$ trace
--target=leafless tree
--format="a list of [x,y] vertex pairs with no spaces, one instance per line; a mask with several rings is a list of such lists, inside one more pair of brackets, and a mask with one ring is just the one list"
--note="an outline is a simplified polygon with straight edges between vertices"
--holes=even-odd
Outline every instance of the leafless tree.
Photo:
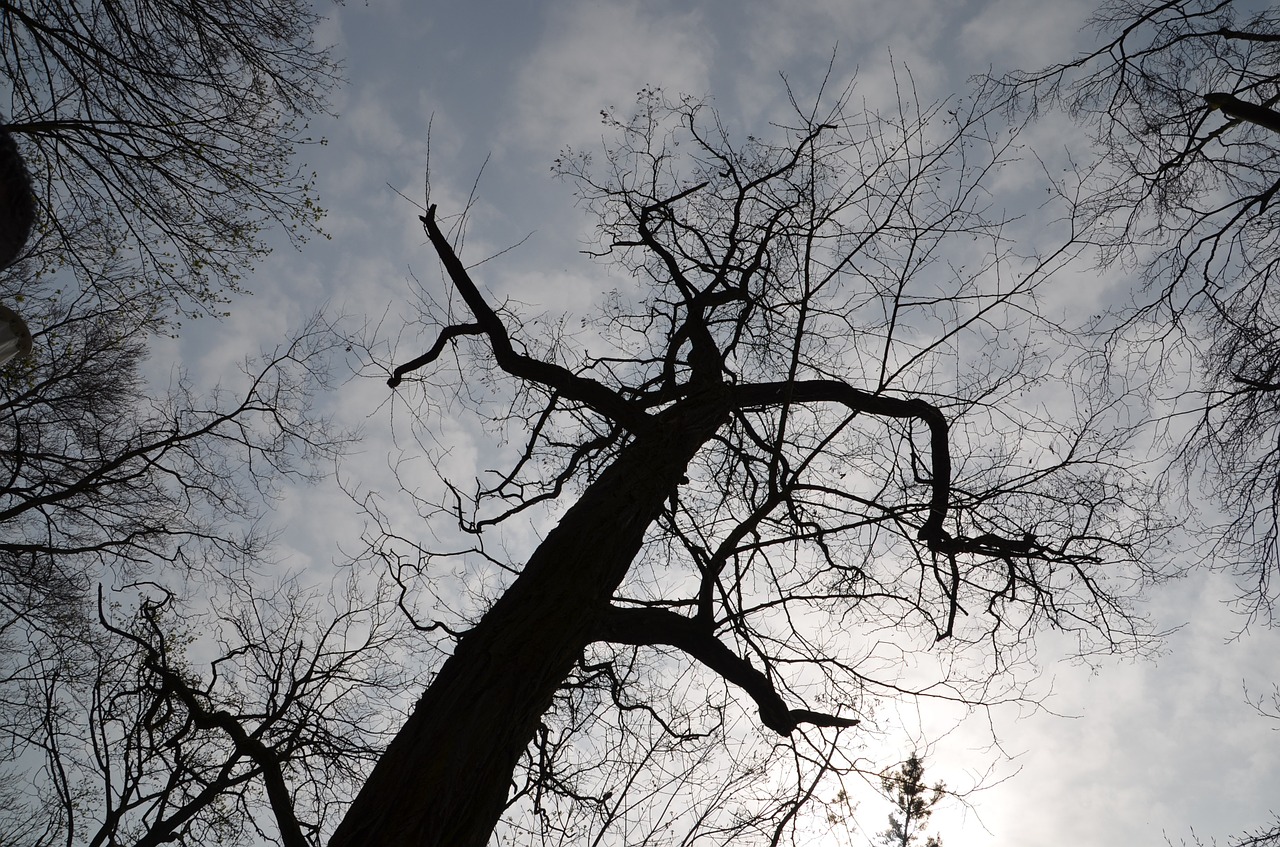
[[150,308],[152,317],[217,313],[226,292],[239,290],[239,276],[265,252],[264,226],[279,224],[295,239],[314,231],[321,212],[314,200],[311,177],[292,159],[297,146],[307,141],[305,121],[321,110],[338,71],[332,57],[312,41],[319,16],[310,3],[164,0],[139,4],[84,0],[5,0],[0,3],[0,62],[12,96],[3,116],[31,170],[39,209],[36,237],[29,243],[30,272],[38,278],[70,267],[81,289]]
[[[320,319],[206,391],[176,368],[162,385],[144,383],[140,368],[151,332],[173,330],[182,317],[214,313],[265,248],[266,227],[279,224],[295,242],[314,231],[320,215],[307,173],[292,158],[337,77],[333,57],[312,42],[318,14],[305,2],[0,2],[0,62],[12,97],[2,116],[30,174],[5,173],[5,185],[29,188],[38,206],[34,231],[20,262],[0,276],[0,301],[18,306],[35,335],[31,355],[11,362],[0,375],[0,786],[4,794],[0,842],[8,844],[245,843],[270,821],[285,843],[316,842],[335,801],[344,798],[402,684],[383,660],[394,641],[380,596],[369,600],[353,585],[326,620],[314,596],[257,583],[272,531],[263,515],[283,486],[323,476],[349,442],[312,405],[325,383],[336,334]],[[185,654],[193,632],[206,655]],[[98,586],[106,586],[106,609],[92,602]]]
[[182,845],[277,843],[294,847],[316,844],[326,822],[350,795],[402,706],[402,693],[412,677],[401,663],[413,650],[395,606],[377,592],[367,597],[353,580],[329,596],[304,590],[293,580],[263,586],[244,580],[224,583],[209,594],[184,586],[185,599],[155,583],[120,587],[110,608],[99,597],[98,620],[89,625],[92,637],[76,646],[84,655],[70,668],[64,655],[30,652],[26,666],[8,673],[0,689],[10,706],[5,728],[27,764],[22,786],[9,785],[0,822],[18,845]]
[[265,357],[245,360],[242,389],[232,381],[201,397],[182,373],[175,370],[169,390],[151,395],[138,374],[144,343],[137,334],[138,316],[127,306],[105,313],[96,297],[51,295],[25,297],[24,306],[38,328],[32,356],[11,363],[0,382],[0,595],[7,618],[35,621],[83,614],[92,583],[107,576],[136,577],[152,574],[159,565],[188,570],[209,559],[231,567],[259,556],[266,536],[254,528],[269,500],[288,481],[306,482],[324,473],[351,438],[311,411],[314,396],[327,382],[327,356],[337,340],[319,320]]
[[[1143,582],[1148,531],[1159,527],[1142,485],[1118,461],[1124,438],[1091,393],[1106,373],[1061,373],[1075,392],[1064,403],[1048,364],[1064,334],[1037,317],[1036,290],[1071,254],[1069,249],[1009,248],[1014,223],[993,207],[986,185],[1007,163],[1013,137],[975,101],[921,104],[907,86],[887,113],[853,109],[851,89],[802,109],[775,136],[735,140],[707,105],[645,89],[633,119],[603,114],[614,137],[598,165],[587,152],[568,151],[554,164],[598,221],[598,258],[614,270],[616,287],[599,317],[536,316],[484,293],[431,204],[422,219],[449,293],[424,293],[425,353],[393,369],[390,384],[414,395],[421,447],[443,467],[442,424],[462,419],[493,433],[506,469],[483,472],[473,485],[448,480],[435,498],[417,478],[405,480],[439,544],[397,526],[386,501],[369,496],[372,551],[404,586],[404,608],[451,652],[340,824],[330,845],[484,845],[505,815],[506,834],[554,843],[779,843],[799,836],[803,805],[828,783],[856,773],[851,741],[876,698],[925,693],[977,704],[1016,694],[1000,682],[1041,625],[1079,633],[1083,648],[1133,648],[1144,631],[1125,601]],[[906,671],[917,651],[933,653],[942,670],[925,681]],[[956,658],[969,647],[986,658],[976,669]],[[444,535],[443,520],[456,522],[457,547]],[[524,520],[541,540],[522,546]],[[1056,243],[1072,243],[1068,217]],[[751,747],[761,728],[776,740]],[[452,567],[466,587],[444,579]]]
[[[1210,516],[1203,534],[1209,560],[1238,574],[1244,620],[1274,623],[1275,577],[1280,561],[1280,301],[1275,277],[1280,265],[1280,218],[1275,201],[1280,185],[1280,18],[1275,6],[1218,0],[1172,0],[1158,3],[1111,0],[1091,19],[1101,45],[1071,61],[1005,78],[1003,92],[1015,107],[1044,113],[1058,106],[1091,129],[1097,159],[1079,194],[1078,215],[1100,245],[1101,265],[1138,269],[1142,285],[1131,302],[1102,317],[1098,326],[1121,368],[1136,359],[1143,362],[1132,374],[1150,399],[1164,438],[1156,444],[1168,455],[1166,482],[1185,496],[1189,513],[1207,497],[1219,513]],[[1273,822],[1232,839],[1238,846],[1280,843],[1280,829]],[[1196,367],[1192,378],[1178,372],[1190,359]]]
[[[153,391],[139,376],[144,340],[136,324],[147,319],[127,304],[108,312],[96,296],[66,295],[31,285],[21,287],[24,309],[37,326],[33,355],[12,361],[0,376],[0,740],[0,771],[8,780],[1,831],[21,845],[149,843],[147,833],[165,832],[193,844],[208,842],[198,833],[214,813],[232,815],[261,784],[266,772],[233,737],[206,757],[206,736],[231,726],[215,713],[233,699],[216,670],[252,660],[262,661],[254,684],[281,691],[278,712],[232,712],[249,733],[284,722],[302,736],[345,731],[322,699],[340,680],[341,665],[373,662],[374,656],[344,659],[326,679],[279,676],[304,673],[305,652],[286,659],[314,636],[314,650],[333,650],[332,639],[356,626],[362,608],[354,606],[326,635],[301,599],[253,643],[246,627],[267,622],[254,590],[271,534],[263,513],[286,484],[305,483],[325,473],[350,441],[312,407],[316,394],[326,383],[335,334],[319,319],[273,352],[246,360],[241,377],[202,395],[176,370],[167,389]],[[177,609],[181,593],[184,624],[193,625],[201,613],[197,587],[223,591],[220,625],[241,627],[241,643],[221,661],[207,686],[183,689],[186,666],[177,665],[184,633],[162,629],[158,609]],[[160,593],[159,606],[141,605],[142,623],[129,631],[94,612],[94,586],[123,587],[111,597],[125,609],[136,606],[139,580]],[[174,736],[197,738],[184,749],[149,722],[185,703],[187,712]],[[291,796],[305,795],[316,775],[307,763],[291,785]],[[339,750],[332,783],[359,758]],[[276,651],[280,665],[272,684],[263,651]],[[243,815],[236,819],[244,837],[254,829]],[[313,659],[317,667],[337,658],[323,651]],[[10,275],[0,285],[15,285],[21,277]]]
[[[1160,447],[1172,457],[1170,482],[1181,482],[1193,503],[1208,493],[1222,513],[1205,529],[1212,556],[1241,575],[1245,611],[1269,617],[1280,554],[1280,379],[1280,298],[1273,280],[1280,262],[1280,219],[1275,201],[1280,185],[1280,16],[1274,6],[1217,0],[1110,1],[1091,19],[1101,45],[1072,61],[1006,77],[1004,93],[1016,107],[1043,113],[1058,106],[1091,129],[1098,158],[1078,195],[1078,216],[1100,248],[1102,265],[1139,269],[1142,285],[1131,303],[1104,317],[1098,328],[1111,334],[1119,368],[1150,353],[1135,374],[1167,427]],[[1193,385],[1161,365],[1182,368],[1190,357],[1199,375]]]

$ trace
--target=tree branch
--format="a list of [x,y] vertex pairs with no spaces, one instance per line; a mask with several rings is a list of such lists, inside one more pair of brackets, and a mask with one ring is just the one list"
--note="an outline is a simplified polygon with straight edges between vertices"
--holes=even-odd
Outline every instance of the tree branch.
[[[427,215],[420,217],[429,238],[451,280],[476,318],[476,327],[488,337],[497,363],[508,374],[553,388],[566,398],[583,403],[605,417],[618,423],[637,434],[653,428],[650,417],[611,389],[591,379],[580,376],[558,365],[517,353],[501,320],[485,300],[435,220],[436,205],[430,205]],[[413,369],[409,366],[420,361],[419,367],[432,359],[429,353],[395,370],[396,378]]]
[[1251,32],[1222,27],[1206,34],[1218,35],[1228,39],[1262,43],[1273,43],[1280,42],[1280,33]]
[[932,491],[928,517],[916,536],[934,547],[951,539],[943,526],[950,495],[951,475],[947,420],[940,410],[926,401],[916,398],[905,399],[862,391],[838,380],[797,380],[738,386],[733,388],[737,409],[772,405],[782,402],[828,402],[841,404],[852,410],[883,417],[920,419],[930,430],[932,477],[929,482]]
[[280,829],[280,834],[285,847],[312,847],[303,834],[293,808],[293,800],[285,781],[277,754],[260,740],[249,735],[237,719],[226,710],[210,710],[200,703],[195,691],[179,676],[161,663],[153,651],[147,663],[160,677],[166,689],[174,694],[187,709],[195,726],[202,729],[220,728],[230,737],[238,753],[252,759],[259,767],[264,781],[269,801]]
[[393,389],[400,384],[405,373],[418,369],[434,361],[443,351],[446,344],[451,340],[461,335],[473,335],[484,334],[484,329],[478,324],[472,323],[448,326],[444,328],[434,344],[428,352],[410,361],[395,368],[392,375],[387,382],[388,386]]
[[1280,113],[1264,106],[1242,100],[1229,93],[1214,92],[1203,95],[1203,99],[1210,105],[1211,109],[1219,109],[1228,115],[1280,133]]
[[595,640],[642,646],[671,646],[683,651],[728,681],[743,689],[757,704],[762,723],[782,735],[790,735],[801,723],[832,727],[851,727],[859,724],[859,719],[834,716],[808,710],[788,708],[768,677],[717,639],[710,628],[698,621],[661,608],[622,608],[610,606],[598,626]]
[[[185,706],[195,726],[202,729],[220,728],[230,737],[238,754],[253,759],[262,775],[270,804],[280,830],[281,839],[285,847],[311,847],[294,812],[293,801],[284,778],[278,755],[258,738],[250,736],[234,716],[224,710],[210,710],[201,703],[195,690],[170,668],[157,648],[136,634],[120,629],[109,622],[104,611],[103,588],[98,586],[98,615],[100,623],[109,631],[138,645],[147,653],[146,665],[159,676],[163,687],[158,695],[172,694]],[[144,604],[142,613],[155,630],[152,606]]]

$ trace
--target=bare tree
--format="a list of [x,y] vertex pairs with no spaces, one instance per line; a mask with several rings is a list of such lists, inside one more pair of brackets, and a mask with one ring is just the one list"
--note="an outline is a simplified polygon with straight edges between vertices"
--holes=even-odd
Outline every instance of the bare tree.
[[181,372],[173,372],[171,389],[154,397],[146,391],[138,372],[144,344],[135,331],[139,317],[127,306],[105,313],[94,297],[53,295],[45,299],[27,295],[23,304],[38,327],[33,355],[10,364],[0,387],[0,599],[7,616],[33,621],[85,613],[84,603],[95,579],[152,575],[160,565],[188,571],[211,559],[232,570],[259,555],[267,536],[253,527],[281,484],[316,480],[351,439],[311,411],[315,393],[327,385],[327,357],[337,339],[318,319],[281,348],[245,361],[242,388],[231,382],[202,398]]
[[[1280,420],[1280,299],[1273,279],[1280,264],[1279,219],[1275,199],[1280,183],[1280,16],[1269,4],[1253,7],[1227,0],[1177,0],[1159,3],[1111,0],[1092,17],[1102,44],[1071,62],[1006,77],[1004,92],[1015,106],[1039,113],[1059,106],[1091,130],[1098,158],[1077,195],[1079,219],[1100,247],[1103,266],[1138,267],[1142,283],[1131,304],[1107,316],[1097,329],[1111,333],[1119,369],[1155,350],[1133,375],[1167,425],[1161,446],[1172,459],[1170,480],[1184,482],[1192,503],[1211,496],[1222,513],[1205,529],[1212,555],[1242,576],[1245,611],[1269,616],[1274,594],[1273,576],[1280,561],[1280,450],[1276,449]],[[1199,374],[1194,385],[1161,366],[1183,367],[1191,358]]]
[[[457,521],[459,546],[425,544],[397,530],[380,500],[368,500],[375,523],[371,550],[404,585],[406,609],[452,651],[336,830],[331,845],[485,845],[503,814],[549,842],[778,843],[799,831],[800,810],[826,777],[856,770],[843,748],[875,697],[925,692],[976,704],[1011,695],[998,681],[1040,625],[1079,632],[1083,647],[1132,648],[1144,631],[1124,601],[1141,583],[1147,531],[1158,526],[1141,484],[1114,460],[1124,445],[1087,389],[1106,374],[1079,374],[1072,400],[1050,409],[1048,342],[1062,335],[1036,317],[1035,289],[1071,255],[1065,248],[1020,258],[1007,245],[1011,222],[992,209],[984,185],[1005,163],[1012,138],[973,101],[927,104],[904,92],[888,114],[851,109],[851,90],[777,128],[778,140],[735,140],[705,104],[643,90],[635,118],[604,117],[616,135],[598,168],[589,154],[568,150],[555,164],[599,222],[599,257],[624,275],[597,320],[530,316],[483,293],[430,206],[422,219],[450,294],[423,296],[430,349],[392,371],[391,386],[424,385],[423,448],[443,462],[433,429],[469,411],[511,449],[505,471],[486,471],[474,486],[448,482],[437,500],[410,482],[424,517]],[[741,752],[745,703],[776,740],[758,757]],[[932,649],[945,670],[929,681],[910,680],[900,656]],[[528,518],[541,538],[526,554],[509,530]],[[988,660],[966,678],[956,650],[981,648]],[[440,579],[451,565],[476,588],[460,595]]]
[[[1275,201],[1280,185],[1280,16],[1275,7],[1218,0],[1173,0],[1157,3],[1110,0],[1091,19],[1101,45],[1074,60],[1005,78],[1003,92],[1014,106],[1040,112],[1059,107],[1091,129],[1097,159],[1078,194],[1078,214],[1101,247],[1101,265],[1138,268],[1142,285],[1131,302],[1103,317],[1097,327],[1111,343],[1119,368],[1141,359],[1132,376],[1154,407],[1167,459],[1167,483],[1184,494],[1192,514],[1207,497],[1216,509],[1201,534],[1212,562],[1234,571],[1240,580],[1239,602],[1247,620],[1274,624],[1275,576],[1280,564],[1280,299],[1275,281],[1280,262],[1280,222]],[[1231,839],[1237,846],[1280,843],[1280,828],[1273,822]],[[1192,377],[1177,373],[1189,360],[1196,368]]]
[[88,0],[0,1],[0,63],[12,94],[4,119],[27,160],[39,205],[37,232],[28,249],[32,274],[39,278],[69,266],[82,289],[149,308],[152,316],[216,313],[227,292],[240,290],[239,276],[265,252],[264,226],[279,223],[295,240],[314,230],[321,213],[313,198],[311,177],[292,160],[296,147],[307,141],[305,119],[321,110],[338,71],[331,56],[312,42],[318,15],[309,3],[163,0],[142,5]]
[[[374,693],[392,677],[382,660],[393,641],[380,597],[363,605],[358,591],[326,623],[314,597],[255,583],[272,535],[263,515],[284,486],[320,478],[350,441],[314,409],[337,337],[320,318],[216,387],[200,391],[177,369],[165,385],[147,385],[139,374],[149,332],[173,330],[182,317],[215,314],[265,247],[266,227],[279,224],[296,243],[314,231],[320,217],[307,172],[292,159],[337,77],[334,59],[312,41],[319,15],[306,2],[0,2],[0,61],[11,95],[4,128],[26,159],[28,175],[5,165],[6,240],[32,222],[17,200],[35,198],[35,232],[17,265],[0,276],[0,300],[19,307],[35,334],[30,354],[0,372],[0,731],[3,746],[3,836],[23,844],[244,843],[272,817],[287,844],[317,841],[331,806],[345,795],[400,684],[390,684],[376,707]],[[218,635],[206,678],[193,670],[205,656],[182,658],[198,621]],[[109,608],[94,611],[94,586],[106,586]],[[204,610],[213,593],[225,604]]]
[[367,598],[353,581],[328,598],[288,581],[258,586],[247,580],[215,586],[212,594],[184,588],[187,601],[154,583],[120,588],[110,609],[99,596],[98,620],[78,649],[88,654],[70,670],[64,656],[33,651],[24,670],[7,675],[0,693],[27,698],[27,707],[10,711],[9,738],[20,738],[24,759],[41,758],[41,766],[28,766],[21,788],[10,785],[0,820],[7,833],[17,833],[21,822],[39,821],[19,843],[28,845],[81,844],[182,845],[274,843],[297,847],[316,843],[324,823],[351,793],[399,710],[409,674],[402,664],[413,648],[395,607],[377,592]]
[[[278,349],[246,360],[241,377],[202,395],[176,370],[169,388],[153,394],[138,373],[144,342],[136,329],[146,317],[126,304],[108,312],[94,295],[69,295],[23,286],[23,307],[38,325],[32,356],[10,362],[0,379],[0,743],[0,771],[9,779],[0,829],[20,845],[149,843],[147,833],[164,832],[187,843],[209,843],[199,833],[213,812],[230,815],[242,837],[254,828],[236,811],[270,771],[254,762],[219,713],[239,690],[216,670],[258,659],[258,685],[283,693],[264,712],[231,712],[253,738],[284,721],[297,743],[326,732],[341,732],[341,709],[320,703],[341,680],[341,665],[373,663],[377,652],[344,660],[325,679],[307,677],[300,651],[319,624],[296,591],[284,620],[253,643],[247,626],[267,624],[253,575],[263,567],[271,533],[263,513],[285,485],[318,479],[350,442],[312,407],[316,393],[326,384],[329,354],[338,339],[319,319]],[[185,624],[194,624],[213,589],[223,592],[221,626],[239,625],[241,641],[218,665],[208,687],[184,688],[183,633],[162,629],[157,609],[176,607],[182,591]],[[136,607],[139,581],[163,598],[130,634],[93,611],[94,586],[107,585],[121,609]],[[339,744],[331,784],[360,757]],[[186,704],[187,713],[166,736],[153,722]],[[305,796],[316,776],[307,763],[290,794]],[[341,628],[317,633],[318,650],[331,651]],[[229,734],[220,748],[203,740],[217,730]],[[318,667],[338,657],[324,651],[313,659]],[[290,760],[312,754],[287,748]],[[366,715],[358,721],[371,730],[377,723]],[[363,696],[352,680],[346,696]],[[274,672],[263,651],[277,656]]]

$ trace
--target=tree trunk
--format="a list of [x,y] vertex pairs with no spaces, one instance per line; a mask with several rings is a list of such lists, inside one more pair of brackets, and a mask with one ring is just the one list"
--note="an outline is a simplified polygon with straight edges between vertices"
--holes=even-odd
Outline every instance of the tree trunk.
[[629,444],[587,489],[533,553],[520,576],[462,640],[383,755],[329,843],[331,847],[484,847],[504,808],[515,767],[557,691],[591,639],[594,626],[636,557],[646,532],[682,479],[690,459],[728,416],[720,391],[686,400],[656,418],[657,427]]

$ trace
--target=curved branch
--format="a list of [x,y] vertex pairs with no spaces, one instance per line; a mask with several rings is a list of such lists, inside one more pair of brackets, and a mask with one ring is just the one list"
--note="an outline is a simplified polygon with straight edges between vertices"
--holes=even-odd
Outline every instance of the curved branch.
[[766,674],[735,653],[716,637],[710,628],[699,621],[662,608],[623,608],[610,606],[602,616],[594,640],[641,646],[668,646],[677,648],[694,658],[726,680],[743,689],[757,704],[762,723],[782,735],[790,735],[801,723],[827,727],[851,727],[860,724],[858,719],[835,716],[804,709],[789,709]]
[[866,392],[836,380],[797,380],[737,386],[733,388],[736,408],[743,409],[792,402],[828,402],[841,404],[852,410],[882,417],[919,419],[929,428],[933,477],[929,481],[932,490],[928,517],[916,536],[935,549],[951,540],[943,526],[951,490],[951,462],[948,437],[949,424],[941,410],[926,401],[916,398],[902,398]]
[[[930,430],[931,478],[924,480],[931,488],[928,516],[917,533],[917,538],[926,543],[930,550],[952,556],[958,553],[1000,557],[1021,557],[1042,554],[1048,549],[1031,533],[1025,533],[1018,539],[987,533],[974,537],[950,534],[943,526],[951,496],[951,460],[949,450],[949,423],[940,409],[920,398],[900,398],[862,391],[837,380],[796,380],[733,387],[737,409],[775,405],[779,403],[829,402],[840,404],[854,411],[882,417],[920,419]],[[952,562],[952,603],[958,582]]]
[[[488,337],[497,363],[508,374],[552,388],[568,399],[579,402],[637,434],[652,428],[652,421],[647,414],[627,401],[615,391],[591,379],[577,375],[562,366],[532,358],[516,351],[502,321],[485,300],[435,220],[436,205],[429,206],[427,215],[420,217],[429,238],[452,282],[471,310],[481,333]],[[396,374],[401,375],[411,368],[404,366],[396,369]],[[431,360],[424,355],[422,365]]]
[[434,361],[443,351],[446,344],[451,340],[462,335],[473,335],[484,334],[484,329],[478,324],[474,323],[446,326],[430,350],[426,353],[408,362],[396,367],[387,382],[388,386],[393,389],[398,387],[402,380],[404,374],[418,369]]

